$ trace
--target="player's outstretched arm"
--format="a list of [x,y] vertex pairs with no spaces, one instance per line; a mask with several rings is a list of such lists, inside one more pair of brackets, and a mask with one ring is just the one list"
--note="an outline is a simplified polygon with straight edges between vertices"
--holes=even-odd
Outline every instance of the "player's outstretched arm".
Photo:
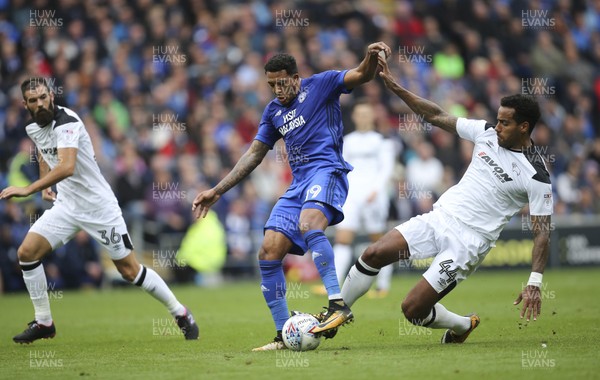
[[8,199],[12,197],[25,197],[37,192],[48,188],[73,174],[75,170],[76,159],[78,150],[77,148],[59,148],[57,151],[58,159],[59,163],[45,175],[36,181],[25,187],[21,187],[11,186],[3,190],[0,194],[0,199]]
[[422,98],[399,85],[395,80],[390,71],[386,61],[383,57],[378,57],[378,61],[382,68],[379,74],[387,88],[393,92],[405,102],[413,112],[422,116],[424,120],[432,124],[449,132],[456,134],[457,117],[450,115],[437,104],[426,99]]
[[254,170],[262,161],[271,147],[258,140],[254,140],[249,148],[240,159],[229,173],[213,188],[199,193],[193,201],[192,208],[195,218],[204,217],[206,216],[210,207],[217,202],[221,195],[226,192],[237,184]]
[[384,42],[376,42],[368,46],[366,55],[357,68],[349,69],[344,78],[344,83],[347,89],[351,89],[369,81],[375,77],[377,70],[379,53],[383,51],[386,57],[391,56],[391,49]]
[[526,316],[528,322],[532,315],[534,322],[541,313],[541,293],[540,289],[542,282],[542,277],[547,261],[549,254],[549,248],[551,224],[551,215],[544,216],[531,216],[532,225],[534,237],[533,242],[534,244],[532,252],[532,273],[527,285],[521,292],[514,303],[516,305],[523,301],[522,309],[520,315],[521,319]]

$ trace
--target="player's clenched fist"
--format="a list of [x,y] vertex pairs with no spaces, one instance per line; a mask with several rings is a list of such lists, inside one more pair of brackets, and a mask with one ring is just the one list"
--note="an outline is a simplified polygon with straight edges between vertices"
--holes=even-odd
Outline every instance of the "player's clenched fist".
[[389,58],[391,54],[391,50],[389,46],[383,42],[377,42],[370,44],[367,48],[367,54],[370,55],[378,55],[382,50],[385,54],[385,58]]
[[196,219],[200,218],[200,217],[204,218],[207,214],[210,207],[219,200],[220,196],[214,189],[210,189],[202,192],[197,195],[193,202],[192,206],[192,210]]
[[390,71],[386,61],[387,60],[380,56],[378,58],[378,63],[381,68],[381,71],[379,72],[379,76],[383,79],[384,83],[388,88],[393,89],[393,88],[396,84],[395,80]]
[[44,200],[53,202],[56,201],[56,195],[51,188],[46,189],[41,192],[42,196],[43,201]]

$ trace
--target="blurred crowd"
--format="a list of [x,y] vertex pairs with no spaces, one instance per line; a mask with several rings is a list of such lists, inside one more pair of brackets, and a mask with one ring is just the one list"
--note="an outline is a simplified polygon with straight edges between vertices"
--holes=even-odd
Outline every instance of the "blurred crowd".
[[[522,92],[538,96],[543,114],[532,136],[551,173],[555,191],[555,214],[594,215],[600,213],[600,71],[600,0],[525,0],[323,1],[109,0],[105,1],[47,0],[0,0],[0,186],[25,185],[38,178],[34,149],[23,128],[29,116],[23,107],[19,83],[31,76],[46,76],[55,93],[55,102],[79,113],[93,141],[97,162],[116,194],[137,248],[144,253],[162,249],[164,241],[179,242],[194,223],[190,203],[200,190],[213,186],[228,173],[253,140],[264,107],[273,97],[265,81],[263,65],[273,53],[284,51],[296,56],[301,78],[326,70],[357,67],[369,42],[384,41],[392,48],[391,69],[402,85],[457,115],[484,119],[494,123],[501,96]],[[366,98],[376,108],[378,130],[396,143],[397,157],[396,173],[389,189],[391,220],[403,220],[428,210],[442,192],[458,181],[470,161],[472,145],[423,122],[376,79],[341,98],[346,132],[354,130],[349,114],[357,98]],[[277,145],[249,178],[223,196],[213,209],[226,233],[227,267],[242,268],[253,264],[270,208],[292,179],[283,145]],[[0,203],[0,263],[5,291],[22,287],[15,252],[31,224],[49,206],[37,195],[29,199]],[[65,286],[99,285],[98,246],[80,235],[53,257],[59,269],[70,254],[85,276],[75,281],[62,280]]]

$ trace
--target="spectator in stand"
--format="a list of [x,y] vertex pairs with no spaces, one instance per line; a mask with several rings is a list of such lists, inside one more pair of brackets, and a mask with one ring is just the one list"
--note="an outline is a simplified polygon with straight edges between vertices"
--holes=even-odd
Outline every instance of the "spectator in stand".
[[581,167],[582,163],[580,158],[575,158],[568,163],[567,170],[559,175],[557,179],[556,188],[559,198],[572,208],[581,200],[580,181]]
[[416,142],[415,150],[416,156],[409,161],[407,165],[407,173],[406,178],[409,185],[416,191],[425,191],[439,193],[440,188],[443,176],[444,169],[442,163],[435,156],[435,149],[431,143],[421,140]]
[[[93,141],[99,164],[120,201],[127,203],[141,195],[116,184],[124,179],[121,145],[128,141],[136,147],[138,157],[148,169],[158,155],[168,155],[165,165],[189,192],[204,180],[211,185],[219,181],[235,161],[236,148],[243,150],[255,133],[261,110],[271,99],[269,89],[261,79],[264,63],[276,52],[285,51],[297,57],[300,74],[305,77],[332,67],[352,66],[363,54],[364,41],[383,40],[394,48],[395,59],[389,59],[390,69],[399,71],[400,85],[441,104],[447,109],[485,119],[495,115],[501,96],[522,91],[522,79],[548,80],[547,89],[555,93],[539,97],[543,121],[552,132],[550,171],[557,178],[565,173],[572,156],[594,151],[594,142],[600,135],[600,32],[600,6],[595,2],[557,2],[547,15],[556,22],[552,28],[525,27],[522,9],[537,10],[547,2],[510,0],[498,2],[473,1],[466,7],[451,1],[407,2],[332,2],[326,5],[300,0],[295,5],[309,21],[310,27],[283,27],[277,24],[276,13],[284,4],[259,0],[250,3],[153,1],[61,2],[57,10],[64,24],[57,28],[30,28],[30,3],[16,0],[0,12],[0,178],[7,178],[10,161],[17,153],[28,115],[23,109],[18,85],[29,76],[48,76],[62,92],[56,103],[68,106],[81,115]],[[399,115],[407,110],[400,100],[383,93],[380,81],[348,95],[340,106],[349,111],[358,98],[366,96],[384,105],[376,113],[388,123],[388,135],[399,147],[412,143],[398,128]],[[272,204],[289,180],[289,170],[279,154],[270,154],[248,180],[254,184],[257,204]],[[450,148],[447,141],[433,137],[430,142],[444,164],[454,166],[454,178],[460,178],[470,158],[472,146],[464,141]],[[556,200],[557,212],[578,213],[591,207],[579,207],[577,202],[600,203],[600,193],[594,183],[591,191],[573,203],[568,192],[561,191]],[[168,135],[152,128],[152,114],[171,111],[185,129]],[[200,162],[200,172],[193,175],[181,173],[176,160],[183,154],[193,154]],[[398,47],[421,53],[422,63],[400,62]],[[229,212],[229,203],[243,192],[239,190],[216,210],[223,224]],[[250,219],[258,225],[264,224],[263,206],[248,209]],[[460,156],[455,164],[446,163],[448,148]],[[20,237],[4,219],[0,227],[12,232],[11,241]],[[183,232],[191,226],[185,216],[179,226]],[[149,226],[143,214],[136,214],[139,224]],[[126,175],[131,185],[140,186],[132,175]],[[567,203],[561,202],[561,194],[567,194]],[[180,62],[164,62],[175,57]],[[597,160],[598,154],[585,160]]]

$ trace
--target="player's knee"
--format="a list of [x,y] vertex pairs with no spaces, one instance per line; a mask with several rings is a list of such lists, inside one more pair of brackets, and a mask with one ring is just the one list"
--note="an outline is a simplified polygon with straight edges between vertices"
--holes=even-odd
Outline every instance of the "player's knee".
[[322,230],[324,229],[322,221],[315,218],[304,218],[299,221],[298,228],[303,236],[303,237],[307,237],[305,235],[308,231],[321,229]]
[[307,232],[312,229],[311,228],[312,224],[306,220],[304,221],[301,220],[298,225],[298,228],[301,234],[304,236],[306,232]]
[[262,246],[261,246],[258,253],[258,259],[261,260],[267,260],[267,258],[266,258],[268,255],[266,249]]
[[370,245],[364,252],[361,257],[364,263],[368,265],[373,268],[379,269],[384,266],[383,252],[379,248],[379,247],[376,243]]
[[327,218],[323,212],[319,210],[315,209],[307,209],[302,212],[299,219],[298,227],[302,235],[309,231],[314,230],[325,230],[329,223]]
[[276,243],[271,242],[263,241],[263,243],[259,250],[258,255],[258,260],[281,260],[284,256],[278,251],[280,251],[275,244]]
[[29,244],[21,244],[17,251],[17,255],[20,262],[30,262],[35,261],[41,259],[41,255],[35,247]]

